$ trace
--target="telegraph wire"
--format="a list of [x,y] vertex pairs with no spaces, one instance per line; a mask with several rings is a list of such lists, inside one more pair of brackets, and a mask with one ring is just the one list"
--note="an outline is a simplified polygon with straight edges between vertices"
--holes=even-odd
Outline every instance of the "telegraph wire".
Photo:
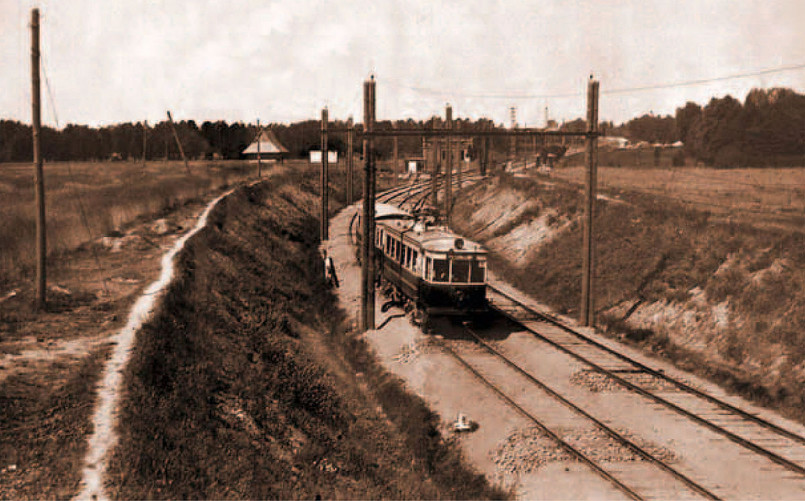
[[[53,114],[57,130],[60,126],[50,83],[45,68],[45,59],[40,53],[40,64],[45,80],[45,84],[47,91],[48,101]],[[78,204],[80,220],[86,231],[90,244],[94,238],[92,233],[83,199],[83,195],[81,191],[77,191],[76,199]],[[97,268],[101,274],[101,283],[107,298],[111,299],[111,295],[107,284],[106,271],[101,262],[96,249],[95,245],[90,245],[91,252]],[[72,161],[67,161],[67,172],[71,182],[74,186],[78,186],[72,167]]]
[[[759,76],[805,69],[805,63],[764,69],[755,71],[708,78],[679,81],[665,84],[653,84],[638,86],[624,87],[600,91],[601,94],[622,94],[635,93],[647,91],[691,86]],[[395,87],[408,89],[421,94],[426,94],[434,96],[447,96],[458,98],[503,99],[555,99],[577,97],[587,95],[583,92],[543,94],[515,93],[464,93],[447,91],[420,86],[413,86],[386,79],[387,83]]]
[[658,84],[642,86],[621,88],[602,91],[602,94],[616,94],[636,92],[640,92],[650,90],[664,89],[698,85],[703,84],[765,75],[805,69],[805,64],[798,64],[796,65],[786,66],[761,70],[753,72],[735,74],[726,76],[675,82],[668,84]]

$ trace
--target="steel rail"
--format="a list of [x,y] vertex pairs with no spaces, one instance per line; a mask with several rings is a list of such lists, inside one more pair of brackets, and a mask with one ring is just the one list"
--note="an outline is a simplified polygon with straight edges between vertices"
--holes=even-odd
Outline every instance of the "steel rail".
[[669,376],[605,345],[583,334],[568,326],[558,319],[548,314],[536,310],[526,305],[509,294],[494,286],[487,284],[488,288],[516,303],[523,308],[580,339],[610,354],[623,361],[631,364],[643,371],[674,385],[679,389],[688,392],[724,409],[738,414],[742,417],[783,436],[799,443],[805,446],[805,437],[757,416],[731,404],[699,390],[692,386]]
[[518,404],[484,376],[451,348],[441,341],[437,341],[438,344],[479,380],[519,413],[535,424],[548,436],[571,455],[589,467],[599,475],[634,500],[641,500],[644,498],[605,470],[582,452],[564,440],[555,432],[548,427],[537,418]]
[[[805,476],[805,467],[738,435],[731,431],[708,420],[672,402],[638,386],[559,343],[538,332],[533,328],[526,326],[523,319],[519,319],[511,313],[490,302],[491,307],[516,323],[522,325],[536,337],[594,369],[598,372],[611,378],[623,386],[679,413],[742,446],[796,473]],[[520,302],[495,288],[494,289],[500,294],[508,298],[523,310],[532,313],[537,313]]]
[[492,354],[499,358],[506,364],[564,405],[593,422],[598,428],[620,443],[626,446],[645,460],[652,462],[696,492],[708,499],[715,500],[721,499],[704,487],[650,453],[635,443],[569,400],[525,370],[481,338],[478,334],[466,325],[464,326],[468,333],[474,338],[476,342]]

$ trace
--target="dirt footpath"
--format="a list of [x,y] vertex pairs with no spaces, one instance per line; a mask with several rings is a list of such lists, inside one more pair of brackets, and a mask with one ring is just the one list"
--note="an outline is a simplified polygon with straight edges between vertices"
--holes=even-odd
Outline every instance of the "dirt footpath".
[[159,273],[162,256],[196,221],[207,200],[187,203],[157,217],[141,218],[123,228],[114,236],[99,237],[75,250],[49,259],[48,312],[34,313],[30,306],[33,298],[32,283],[19,284],[10,291],[0,291],[0,443],[0,498],[69,498],[75,496],[80,488],[82,463],[87,450],[87,437],[93,430],[91,415],[97,401],[96,386],[107,358],[116,347],[115,336],[126,323],[130,308]]

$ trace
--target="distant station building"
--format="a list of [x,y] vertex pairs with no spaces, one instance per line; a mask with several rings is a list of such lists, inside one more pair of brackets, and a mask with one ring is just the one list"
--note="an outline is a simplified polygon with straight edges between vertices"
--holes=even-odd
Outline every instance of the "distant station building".
[[257,160],[259,150],[259,155],[262,160],[279,160],[281,163],[287,155],[288,151],[280,142],[272,131],[268,130],[262,130],[258,136],[242,153],[244,158],[250,160]]

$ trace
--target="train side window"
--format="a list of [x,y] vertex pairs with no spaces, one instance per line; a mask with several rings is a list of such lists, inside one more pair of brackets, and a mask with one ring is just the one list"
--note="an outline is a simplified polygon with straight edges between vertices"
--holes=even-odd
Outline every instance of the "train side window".
[[425,260],[425,279],[427,280],[431,280],[432,270],[432,260],[430,257],[426,257]]
[[385,245],[385,250],[387,255],[391,254],[390,253],[391,247],[393,241],[390,236],[387,235]]
[[471,263],[471,274],[470,281],[476,283],[481,283],[485,282],[486,261],[480,260],[482,261],[474,260]]
[[416,273],[418,273],[419,266],[418,259],[418,251],[414,250],[412,252],[412,260],[411,264],[412,270]]
[[466,260],[460,260],[452,259],[452,277],[451,282],[460,283],[465,283],[469,282],[470,274],[470,262]]
[[449,278],[449,261],[446,259],[433,259],[433,282],[448,282]]

